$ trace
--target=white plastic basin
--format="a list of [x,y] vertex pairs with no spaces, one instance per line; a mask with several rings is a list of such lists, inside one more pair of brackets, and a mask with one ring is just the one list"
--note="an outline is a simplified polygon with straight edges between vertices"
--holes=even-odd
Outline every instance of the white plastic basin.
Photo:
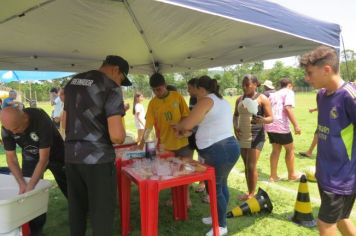
[[40,180],[35,189],[31,191],[24,194],[19,195],[18,192],[19,190],[18,185],[15,179],[12,175],[8,175],[0,174],[0,233],[6,233],[11,231],[19,227],[25,223],[38,216],[46,212],[47,212],[48,206],[49,191],[48,191],[52,184],[46,180]]

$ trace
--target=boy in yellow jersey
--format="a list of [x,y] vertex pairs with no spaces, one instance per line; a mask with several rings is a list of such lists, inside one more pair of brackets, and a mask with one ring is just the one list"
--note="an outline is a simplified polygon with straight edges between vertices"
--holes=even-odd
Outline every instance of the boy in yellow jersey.
[[155,73],[150,78],[150,85],[155,95],[155,97],[150,100],[146,114],[146,122],[145,129],[150,129],[154,127],[159,140],[159,144],[163,144],[165,149],[174,152],[176,156],[192,157],[193,151],[189,146],[187,137],[177,137],[172,127],[173,124],[176,124],[189,115],[189,109],[182,95],[175,91],[167,91],[166,85],[164,77],[160,73]]
[[[173,129],[172,125],[179,123],[183,119],[189,115],[189,109],[182,95],[175,91],[168,91],[164,77],[159,73],[155,73],[150,78],[149,83],[155,95],[155,97],[151,99],[147,108],[145,130],[155,128],[156,134],[159,140],[159,144],[164,146],[165,150],[171,151],[175,153],[175,156],[188,157],[192,158],[193,154],[193,150],[189,146],[187,137],[177,137]],[[145,142],[144,137],[142,137],[141,145]],[[189,206],[190,204],[190,200],[188,200]]]

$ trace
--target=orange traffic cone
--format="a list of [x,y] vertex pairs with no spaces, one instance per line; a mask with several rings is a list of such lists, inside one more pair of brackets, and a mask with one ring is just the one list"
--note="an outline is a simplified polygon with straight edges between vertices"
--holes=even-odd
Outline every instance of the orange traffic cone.
[[241,204],[240,206],[236,207],[229,212],[227,214],[227,218],[231,218],[239,216],[246,215],[254,213],[257,213],[261,211],[265,212],[270,213],[272,212],[273,206],[268,195],[265,191],[260,188],[259,188],[257,193],[254,197],[249,199]]
[[316,226],[316,222],[314,219],[312,212],[308,188],[307,179],[305,175],[302,175],[300,179],[300,183],[299,185],[297,199],[295,205],[295,209],[294,213],[289,219],[295,223],[307,227],[311,228]]

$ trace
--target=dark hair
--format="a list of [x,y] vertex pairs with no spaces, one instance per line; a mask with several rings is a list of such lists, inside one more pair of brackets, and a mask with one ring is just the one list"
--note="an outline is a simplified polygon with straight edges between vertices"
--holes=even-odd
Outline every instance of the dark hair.
[[150,87],[154,88],[160,86],[165,85],[165,80],[162,74],[158,73],[154,73],[153,76],[152,74],[149,80]]
[[242,81],[242,85],[247,81],[252,82],[250,83],[256,84],[257,87],[260,87],[261,83],[260,83],[255,75],[250,74],[246,74],[245,76],[244,74]]
[[51,88],[50,92],[53,93],[51,92],[58,93],[58,89],[53,87],[54,88]]
[[137,104],[138,100],[139,97],[143,95],[141,92],[136,92],[134,96],[133,103],[133,114],[134,116],[136,112],[135,109],[135,105]]
[[327,46],[322,45],[311,51],[307,53],[306,53],[302,56],[301,57],[299,61],[300,65],[300,67],[305,68],[310,65],[315,66],[322,66],[327,65],[331,66],[334,72],[337,73],[339,72],[339,59],[338,54],[335,49]]
[[177,91],[177,90],[176,86],[172,85],[167,85],[166,87],[168,91]]
[[287,77],[282,78],[279,82],[280,86],[280,88],[284,88],[288,86],[290,84],[292,84],[292,81]]
[[205,75],[203,76],[202,76],[198,79],[197,86],[198,88],[201,87],[205,89],[210,93],[214,93],[217,97],[222,98],[222,96],[219,92],[219,86],[216,79],[211,79],[209,76]]
[[197,87],[198,79],[199,78],[194,78],[190,79],[187,83],[189,85],[194,86],[192,87]]

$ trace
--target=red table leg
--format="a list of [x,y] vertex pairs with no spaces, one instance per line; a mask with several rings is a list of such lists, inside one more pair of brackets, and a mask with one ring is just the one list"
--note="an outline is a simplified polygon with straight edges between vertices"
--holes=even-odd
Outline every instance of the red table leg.
[[182,185],[180,186],[174,187],[171,189],[172,193],[173,215],[175,220],[187,220],[188,218],[187,201],[188,185]]
[[158,216],[159,190],[158,185],[156,181],[152,181],[148,180],[147,183],[146,195],[145,199],[141,198],[141,201],[142,205],[146,206],[145,209],[141,209],[141,231],[142,229],[141,235],[144,236],[154,236],[158,235]]
[[121,218],[121,236],[125,236],[129,235],[130,225],[130,202],[131,186],[131,182],[129,178],[123,173],[121,173],[121,201],[122,203],[120,208]]
[[116,169],[117,181],[117,185],[118,201],[118,206],[120,210],[121,200],[121,171],[122,163],[121,158],[117,158],[115,161]]
[[[208,185],[209,194],[210,202],[210,207],[211,211],[212,223],[213,231],[215,236],[219,236],[219,230],[218,219],[217,206],[216,191],[216,187],[215,174],[212,174],[212,178],[208,180],[207,179]],[[212,170],[213,172],[215,171],[213,170]]]
[[27,224],[22,225],[22,236],[29,236],[30,235],[29,232],[30,234],[29,223],[25,223]]

